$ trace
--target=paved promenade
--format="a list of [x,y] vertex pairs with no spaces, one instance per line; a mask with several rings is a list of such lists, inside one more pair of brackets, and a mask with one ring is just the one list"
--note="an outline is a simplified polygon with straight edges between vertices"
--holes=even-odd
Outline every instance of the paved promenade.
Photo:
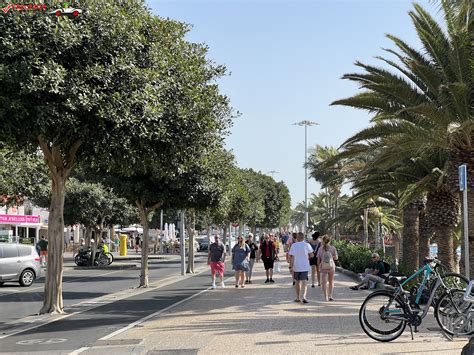
[[264,275],[263,266],[260,262],[256,267],[253,284],[236,290],[232,279],[228,279],[225,289],[208,290],[189,300],[101,343],[83,352],[83,354],[103,354],[112,352],[119,354],[300,354],[459,354],[467,339],[448,341],[437,331],[427,328],[437,328],[433,315],[429,314],[412,341],[408,327],[400,338],[390,343],[379,343],[368,338],[359,327],[358,312],[361,302],[369,291],[353,291],[348,288],[354,282],[347,275],[336,273],[335,302],[323,302],[320,288],[309,288],[307,305],[293,302],[295,297],[290,278],[287,272],[275,275],[276,284],[264,284]]

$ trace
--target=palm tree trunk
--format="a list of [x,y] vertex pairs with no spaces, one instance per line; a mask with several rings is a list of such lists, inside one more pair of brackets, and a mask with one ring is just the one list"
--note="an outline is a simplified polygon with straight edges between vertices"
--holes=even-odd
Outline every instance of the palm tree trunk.
[[425,209],[421,211],[419,219],[419,265],[423,265],[424,259],[429,256],[430,250],[430,245],[431,235],[428,220],[426,217],[426,211]]
[[459,199],[457,194],[451,192],[447,185],[443,185],[435,190],[428,193],[427,198],[426,211],[427,209],[427,219],[431,229],[438,244],[438,259],[447,267],[453,271],[456,269],[456,262],[453,250],[455,229],[458,223],[459,209]]
[[402,263],[407,270],[412,271],[417,269],[419,265],[419,215],[418,204],[414,203],[408,203],[403,210],[403,221],[402,244]]

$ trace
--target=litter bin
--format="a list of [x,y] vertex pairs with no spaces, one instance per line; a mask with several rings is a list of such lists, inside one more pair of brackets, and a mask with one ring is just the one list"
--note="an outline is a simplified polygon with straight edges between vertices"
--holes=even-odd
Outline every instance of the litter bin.
[[120,256],[126,256],[127,254],[127,235],[121,234],[119,240],[120,238]]

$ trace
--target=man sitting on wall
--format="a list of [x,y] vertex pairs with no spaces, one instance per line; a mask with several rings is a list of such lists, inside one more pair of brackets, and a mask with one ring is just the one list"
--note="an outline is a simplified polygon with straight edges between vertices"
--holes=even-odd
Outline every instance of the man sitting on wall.
[[385,267],[383,262],[380,258],[379,254],[373,252],[372,257],[372,266],[370,269],[366,269],[364,274],[360,275],[363,276],[362,280],[359,284],[349,287],[353,290],[365,289],[369,289],[370,285],[369,282],[380,283],[384,283],[385,280],[380,276],[385,273]]

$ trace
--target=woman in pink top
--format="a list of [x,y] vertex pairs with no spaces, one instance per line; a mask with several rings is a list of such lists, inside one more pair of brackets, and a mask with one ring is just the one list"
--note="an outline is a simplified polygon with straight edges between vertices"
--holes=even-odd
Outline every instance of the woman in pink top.
[[[322,289],[324,297],[326,301],[334,301],[333,295],[334,283],[335,265],[335,261],[338,260],[338,256],[336,248],[330,244],[330,237],[325,234],[322,238],[322,245],[319,249],[317,255],[318,268],[320,271],[322,279]],[[329,288],[327,284],[327,283],[329,282]]]

